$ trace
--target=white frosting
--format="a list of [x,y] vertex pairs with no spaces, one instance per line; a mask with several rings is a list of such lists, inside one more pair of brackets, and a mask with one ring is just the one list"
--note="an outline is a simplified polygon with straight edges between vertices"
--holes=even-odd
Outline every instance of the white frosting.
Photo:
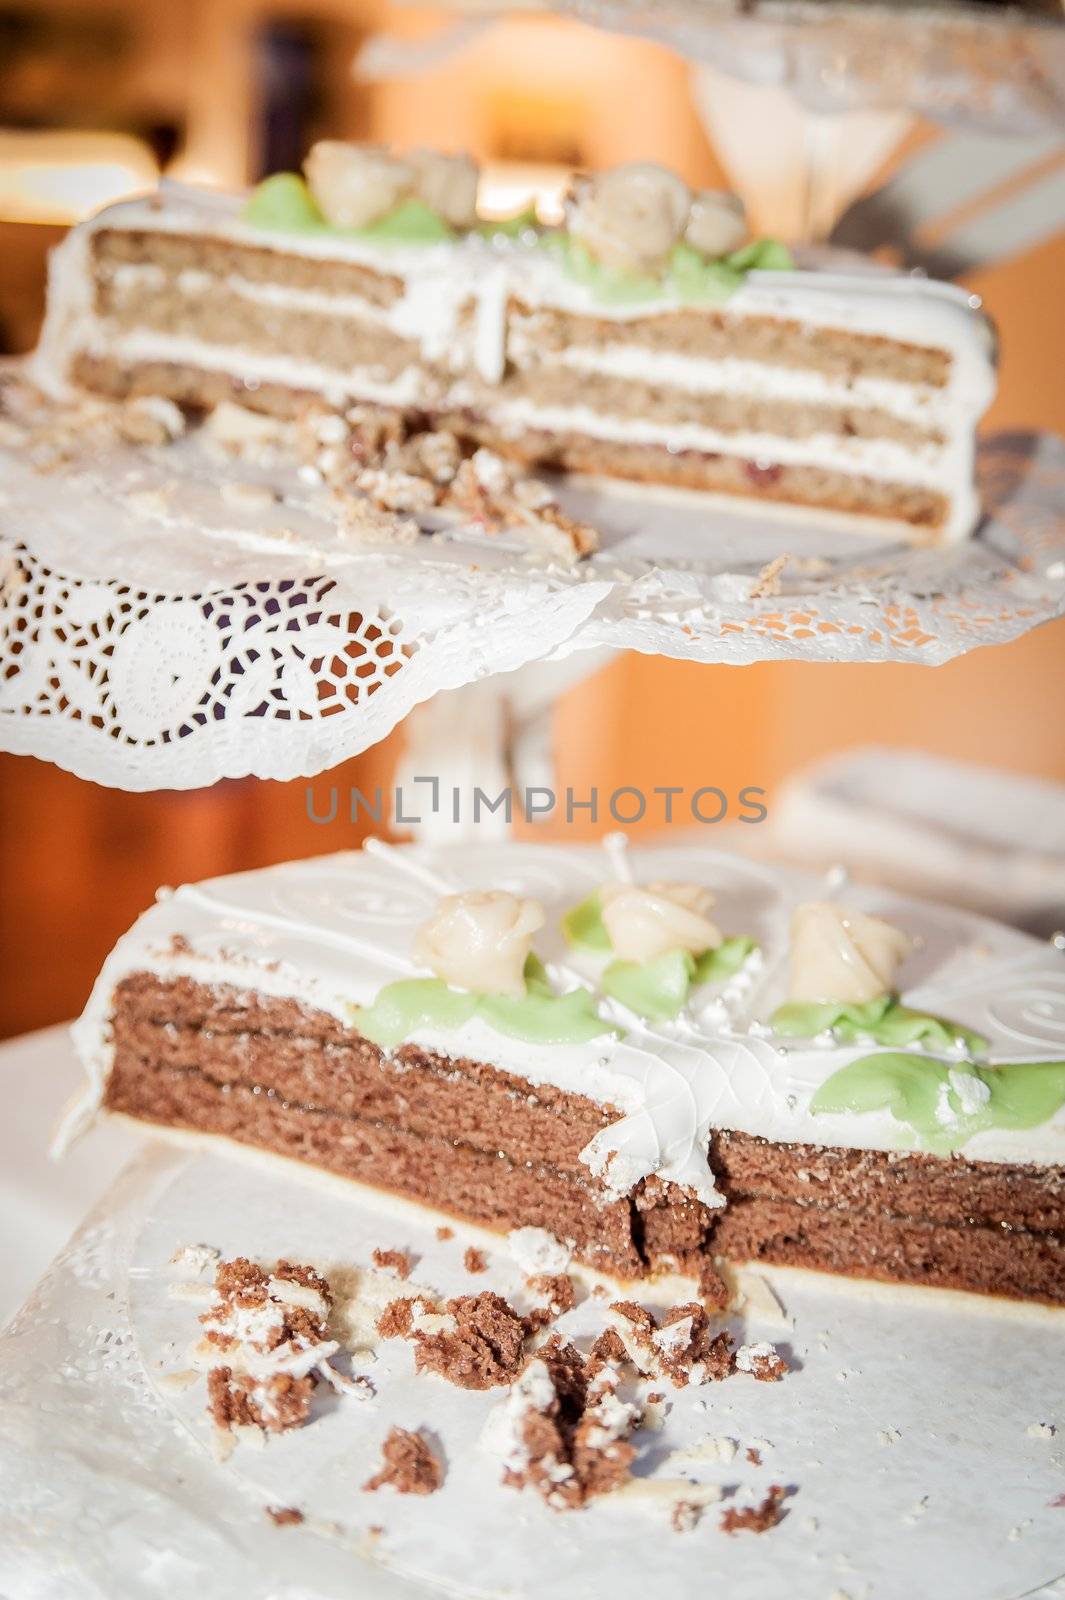
[[[715,916],[725,934],[752,934],[763,954],[720,990],[702,990],[677,1022],[650,1027],[607,1001],[602,1009],[630,1031],[574,1046],[535,1045],[502,1036],[476,1018],[457,1031],[420,1029],[412,1041],[449,1057],[479,1059],[537,1085],[547,1084],[616,1107],[620,1116],[582,1151],[583,1161],[619,1195],[652,1172],[690,1187],[709,1205],[721,1204],[706,1158],[710,1129],[733,1129],[780,1141],[879,1149],[907,1148],[909,1131],[886,1111],[812,1115],[810,1098],[832,1071],[875,1048],[867,1043],[835,1048],[813,1040],[786,1046],[770,1039],[764,1020],[784,997],[790,914],[818,885],[697,847],[631,851],[635,880],[700,882],[716,893]],[[535,945],[556,981],[593,981],[596,963],[567,953],[557,928],[562,914],[599,885],[611,870],[602,850],[596,848],[488,844],[432,850],[409,847],[400,856],[437,872],[423,882],[378,855],[350,852],[219,879],[168,894],[142,916],[109,957],[73,1035],[91,1082],[60,1136],[61,1144],[93,1117],[113,1061],[109,1019],[114,986],[126,975],[143,970],[294,999],[351,1024],[353,1006],[371,1002],[384,984],[419,973],[410,956],[415,931],[435,909],[441,873],[453,889],[501,889],[540,900],[548,917]],[[953,1018],[990,1038],[990,1060],[1059,1060],[1065,1058],[1065,961],[1061,953],[984,919],[936,909],[874,889],[846,888],[840,902],[887,919],[921,943],[902,971],[906,1002]],[[1064,1113],[1031,1130],[990,1130],[970,1138],[964,1152],[976,1160],[1065,1164]]]
[[[424,381],[409,373],[388,385],[364,371],[354,373],[262,352],[228,349],[170,333],[122,336],[93,310],[87,242],[99,227],[126,227],[211,235],[314,259],[357,263],[393,273],[403,281],[403,293],[393,306],[374,307],[360,297],[226,278],[226,290],[263,304],[357,318],[417,341],[424,358],[497,384],[506,369],[507,305],[513,295],[531,309],[554,308],[623,323],[683,307],[671,294],[651,304],[604,305],[589,286],[569,278],[550,252],[507,240],[470,236],[435,246],[384,244],[358,238],[269,232],[240,222],[237,202],[184,193],[111,207],[72,231],[53,256],[46,321],[34,374],[48,389],[62,388],[73,354],[86,348],[130,360],[165,360],[239,372],[253,380],[316,388],[338,403],[355,398],[401,405],[424,399]],[[509,403],[505,416],[511,427],[576,428],[602,439],[642,442],[839,470],[943,490],[952,500],[945,538],[963,537],[979,513],[972,481],[974,426],[994,392],[993,350],[988,326],[969,297],[954,287],[890,274],[755,273],[720,308],[731,318],[768,317],[882,336],[949,352],[952,373],[945,389],[878,379],[845,381],[753,361],[710,362],[622,345],[606,352],[572,348],[559,358],[579,370],[601,371],[708,392],[879,406],[943,431],[944,445],[914,447],[828,435],[800,440],[605,417],[583,407],[536,407],[529,401]],[[193,298],[209,288],[208,274],[189,270],[178,277],[179,290]],[[116,269],[119,287],[151,281],[147,265]],[[515,353],[536,336],[519,317]],[[461,386],[441,403],[463,404]]]

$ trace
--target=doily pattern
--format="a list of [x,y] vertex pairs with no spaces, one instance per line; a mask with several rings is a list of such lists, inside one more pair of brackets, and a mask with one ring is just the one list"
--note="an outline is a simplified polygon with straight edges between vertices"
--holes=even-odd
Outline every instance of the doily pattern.
[[[572,568],[536,560],[488,541],[424,539],[400,548],[355,550],[308,536],[282,549],[226,543],[197,520],[162,545],[132,526],[113,532],[99,557],[66,506],[79,486],[61,478],[33,482],[21,500],[11,493],[0,539],[0,748],[45,758],[86,778],[126,789],[189,788],[248,774],[278,779],[315,775],[385,738],[415,705],[442,691],[539,661],[601,646],[730,665],[769,659],[942,662],[979,645],[1002,644],[1065,610],[1065,442],[1049,436],[1007,435],[982,447],[979,469],[989,516],[976,539],[946,550],[913,551],[766,521],[652,499],[620,499],[573,487],[577,513],[595,518],[604,535],[601,554]],[[760,570],[784,548],[789,560],[769,584],[760,583]],[[157,566],[164,584],[144,582]]]

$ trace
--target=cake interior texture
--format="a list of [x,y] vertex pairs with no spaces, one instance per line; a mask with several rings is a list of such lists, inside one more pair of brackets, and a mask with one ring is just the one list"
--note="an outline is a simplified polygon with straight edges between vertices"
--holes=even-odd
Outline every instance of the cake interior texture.
[[527,465],[704,491],[890,524],[921,543],[964,537],[979,515],[973,480],[974,425],[994,392],[989,327],[957,289],[892,276],[754,270],[722,303],[692,301],[666,287],[638,304],[614,303],[595,286],[575,281],[541,237],[488,242],[474,231],[440,244],[388,248],[355,235],[308,238],[248,224],[238,208],[170,198],[116,206],[75,231],[57,255],[38,370],[113,399],[155,394],[198,409],[229,401],[290,418],[320,403],[339,409],[361,404],[423,420]]
[[535,1225],[574,1242],[577,1259],[618,1277],[633,1279],[667,1268],[710,1279],[714,1258],[811,1268],[838,1274],[1065,1305],[1065,1168],[898,1151],[777,1142],[740,1131],[711,1132],[708,1161],[725,1205],[712,1210],[679,1185],[648,1176],[623,1197],[612,1196],[578,1156],[591,1138],[619,1115],[608,1105],[474,1061],[444,1057],[410,1044],[386,1053],[332,1015],[297,1002],[227,985],[133,971],[115,986],[111,1016],[114,1053],[103,1106],[154,1125],[220,1136],[401,1195],[494,1230]]

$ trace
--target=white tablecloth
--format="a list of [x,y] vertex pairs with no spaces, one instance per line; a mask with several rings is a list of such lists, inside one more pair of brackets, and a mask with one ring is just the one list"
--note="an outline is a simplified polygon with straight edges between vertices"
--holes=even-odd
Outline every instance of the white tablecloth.
[[141,1141],[127,1128],[105,1124],[96,1128],[58,1162],[49,1157],[48,1146],[61,1110],[83,1076],[73,1052],[65,1024],[19,1037],[0,1045],[0,1089],[7,1112],[0,1123],[0,1205],[2,1209],[3,1271],[0,1275],[0,1324],[18,1308],[47,1266]]

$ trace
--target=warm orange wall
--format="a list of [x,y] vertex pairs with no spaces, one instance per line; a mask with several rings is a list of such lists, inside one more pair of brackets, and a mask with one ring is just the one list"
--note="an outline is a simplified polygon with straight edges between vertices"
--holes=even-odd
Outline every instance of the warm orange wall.
[[[789,773],[829,752],[870,742],[915,748],[1065,781],[1065,619],[1003,647],[983,648],[939,668],[899,665],[765,663],[742,668],[701,666],[628,654],[567,696],[558,713],[557,734],[561,781],[583,790],[594,780],[604,790],[620,784],[714,784],[732,791],[747,782],[771,788]],[[1045,427],[1065,434],[1065,322],[1061,286],[1065,279],[1065,235],[1049,245],[968,279],[998,323],[1002,345],[1000,389],[986,423],[990,429]]]

